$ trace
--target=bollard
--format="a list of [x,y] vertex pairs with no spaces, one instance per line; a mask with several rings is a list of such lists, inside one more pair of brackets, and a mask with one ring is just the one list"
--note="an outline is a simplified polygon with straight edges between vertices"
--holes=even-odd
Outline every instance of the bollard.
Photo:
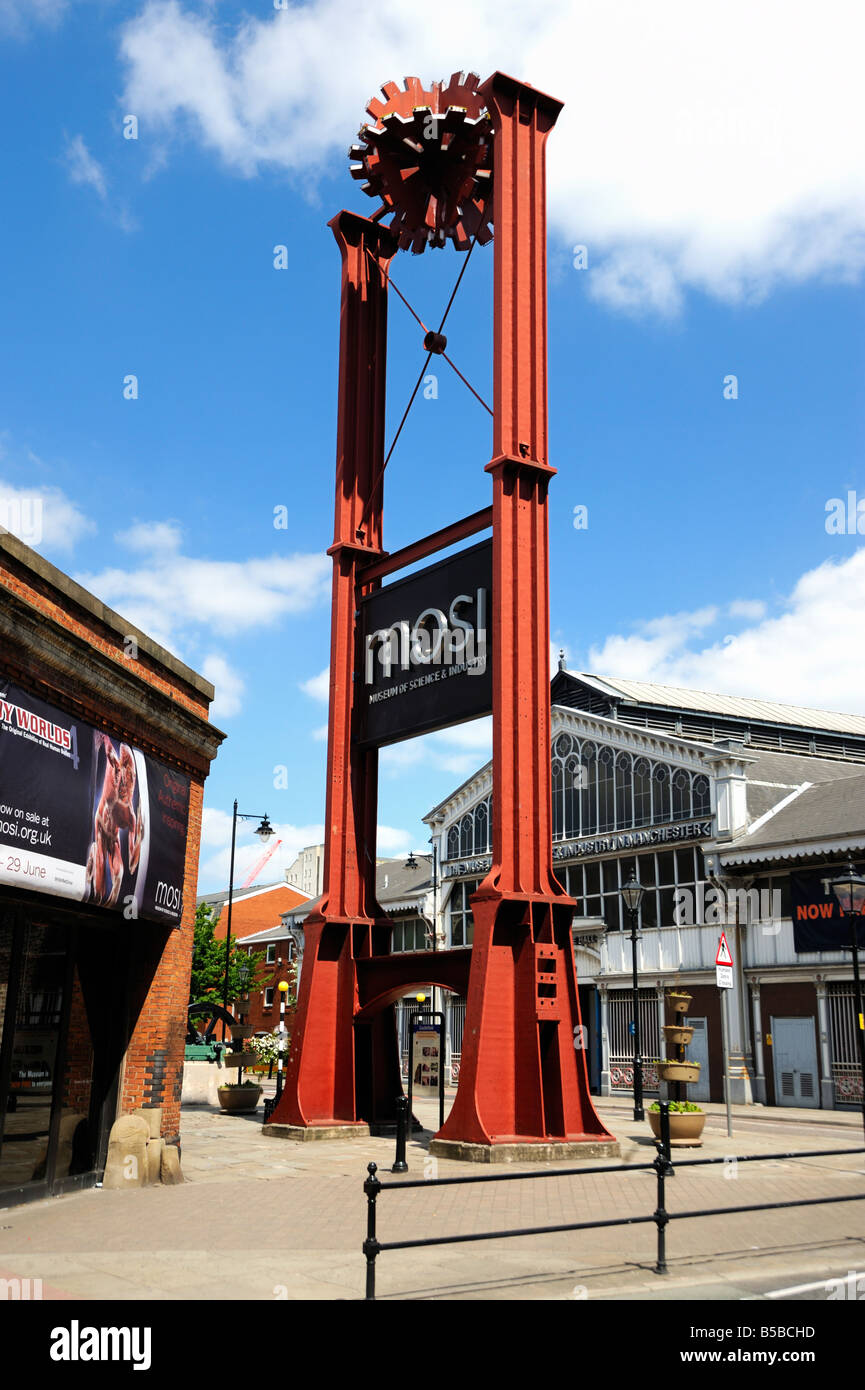
[[363,1245],[363,1252],[367,1260],[365,1301],[375,1301],[375,1260],[380,1249],[376,1236],[376,1199],[382,1185],[377,1178],[377,1164],[370,1162],[367,1170],[369,1175],[364,1184],[364,1191],[367,1195],[368,1207],[367,1237]]
[[408,1101],[403,1094],[396,1099],[397,1115],[396,1150],[395,1160],[390,1171],[394,1173],[404,1173],[408,1171],[408,1166],[406,1160],[406,1144]]
[[665,1206],[665,1178],[675,1176],[671,1158],[669,1111],[669,1102],[660,1102],[660,1140],[656,1141],[657,1155],[653,1165],[657,1176],[657,1206],[653,1215],[657,1228],[657,1262],[655,1268],[656,1274],[666,1274],[668,1270],[666,1262],[666,1226],[670,1219]]

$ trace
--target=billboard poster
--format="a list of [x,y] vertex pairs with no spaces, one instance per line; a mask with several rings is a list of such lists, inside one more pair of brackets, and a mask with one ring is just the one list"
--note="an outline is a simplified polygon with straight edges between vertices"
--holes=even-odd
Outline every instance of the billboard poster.
[[127,742],[78,721],[11,685],[0,673],[0,883],[116,910],[128,919],[144,918],[175,926],[181,919],[190,790],[189,777],[152,758]]
[[428,1095],[437,1096],[440,1082],[440,1039],[438,1030],[433,1028],[414,1031],[412,1039],[412,1051],[413,1087],[415,1091],[422,1088]]
[[[791,909],[794,932],[794,949],[798,953],[842,950],[850,946],[852,937],[850,921],[842,915],[831,886],[832,879],[837,878],[841,870],[836,868],[828,872],[792,873],[790,877],[791,887]],[[857,938],[860,948],[865,946],[865,922],[861,916],[856,920]],[[858,905],[860,912],[865,908],[865,902]]]
[[491,637],[489,632],[492,580],[492,541],[485,541],[372,593],[361,601],[361,654],[358,742],[379,746],[488,714],[492,711]]

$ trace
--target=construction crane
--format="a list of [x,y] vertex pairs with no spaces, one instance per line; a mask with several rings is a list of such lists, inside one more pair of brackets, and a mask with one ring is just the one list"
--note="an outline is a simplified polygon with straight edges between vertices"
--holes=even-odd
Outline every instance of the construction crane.
[[257,878],[261,871],[281,844],[283,840],[277,839],[273,845],[269,847],[255,864],[253,868],[241,886],[241,890],[249,887]]

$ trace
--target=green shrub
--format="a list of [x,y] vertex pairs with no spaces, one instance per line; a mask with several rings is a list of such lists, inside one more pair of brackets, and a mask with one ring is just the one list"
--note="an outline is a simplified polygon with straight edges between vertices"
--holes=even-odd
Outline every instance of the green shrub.
[[[669,1109],[670,1113],[702,1113],[702,1108],[698,1105],[688,1101],[674,1101],[669,1103]],[[656,1100],[648,1109],[658,1112],[660,1111],[660,1104]]]

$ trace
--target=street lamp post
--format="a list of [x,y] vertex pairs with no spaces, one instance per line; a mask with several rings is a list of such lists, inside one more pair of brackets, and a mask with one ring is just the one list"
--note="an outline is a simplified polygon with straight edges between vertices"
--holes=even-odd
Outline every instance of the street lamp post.
[[865,878],[858,874],[853,864],[849,863],[845,872],[832,881],[831,885],[842,915],[849,920],[851,935],[850,945],[841,948],[852,952],[854,987],[855,1030],[857,1035],[862,1087],[863,1132],[865,1130],[865,1032],[863,1028],[863,1007],[858,952],[858,926],[863,920],[863,908],[865,904]]
[[[228,1006],[230,951],[231,947],[231,936],[236,833],[237,819],[259,819],[260,823],[255,832],[265,844],[273,837],[274,831],[266,814],[262,817],[248,813],[239,813],[237,799],[233,804],[232,832],[230,862],[227,924],[223,1000],[223,1007],[227,1012]],[[223,1038],[225,1035],[225,1026],[223,1022]]]
[[630,918],[631,926],[630,934],[632,954],[633,992],[633,1036],[634,1040],[633,1081],[634,1106],[633,1115],[635,1121],[644,1120],[643,1099],[643,1061],[641,1053],[641,1037],[639,1007],[637,959],[637,943],[638,939],[637,926],[639,912],[645,889],[636,879],[632,870],[630,879],[619,891]]

